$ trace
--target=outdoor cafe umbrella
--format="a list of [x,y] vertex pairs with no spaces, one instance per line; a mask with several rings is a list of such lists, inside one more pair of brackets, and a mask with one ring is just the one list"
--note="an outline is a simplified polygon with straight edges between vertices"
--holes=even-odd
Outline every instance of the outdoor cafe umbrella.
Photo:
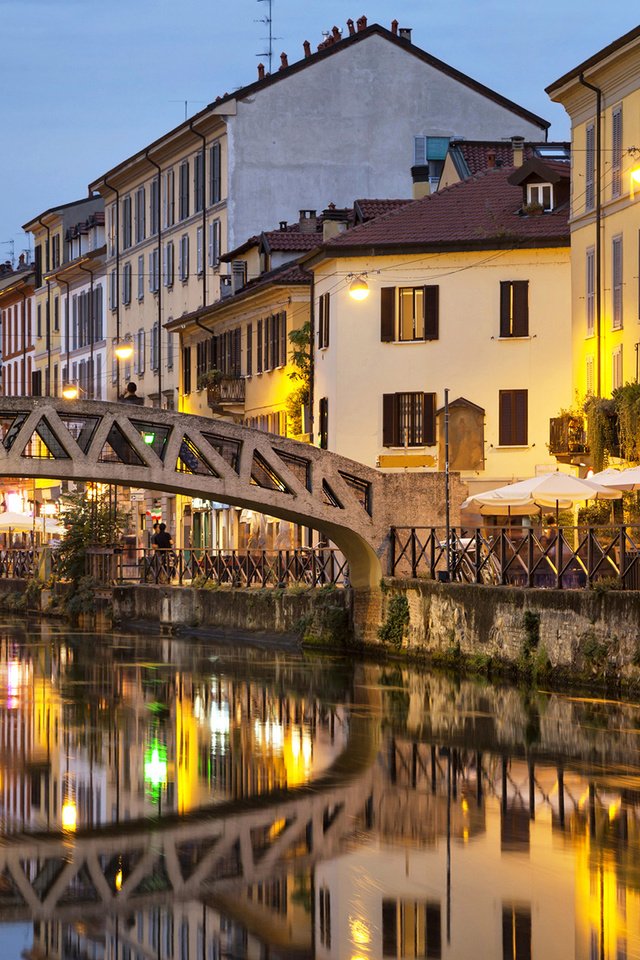
[[569,474],[558,471],[531,478],[471,496],[462,504],[461,509],[470,509],[474,508],[484,514],[513,514],[524,515],[532,513],[538,507],[555,508],[557,522],[560,509],[567,509],[588,499],[616,499],[622,496],[620,491],[599,484],[590,480],[584,480]]
[[[0,532],[10,531],[17,532],[32,532],[34,525],[34,521],[38,530],[43,530],[43,518],[39,517],[35,518],[31,515],[21,513],[13,511],[0,512]],[[54,535],[64,534],[67,529],[56,521],[49,518],[44,518],[44,532]]]
[[637,466],[621,470],[610,468],[594,475],[591,480],[596,482],[605,487],[621,491],[640,491],[640,467]]

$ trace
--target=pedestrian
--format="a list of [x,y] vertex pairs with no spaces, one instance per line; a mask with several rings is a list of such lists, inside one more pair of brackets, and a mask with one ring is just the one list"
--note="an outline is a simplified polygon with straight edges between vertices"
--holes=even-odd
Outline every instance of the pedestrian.
[[129,402],[138,405],[143,405],[144,401],[143,398],[137,395],[137,385],[133,382],[129,382],[123,395],[122,400],[124,402]]

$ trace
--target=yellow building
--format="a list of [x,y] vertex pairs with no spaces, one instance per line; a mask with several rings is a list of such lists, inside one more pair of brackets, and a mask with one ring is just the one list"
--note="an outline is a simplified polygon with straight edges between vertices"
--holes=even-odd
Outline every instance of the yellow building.
[[640,314],[638,275],[639,250],[640,150],[640,27],[636,27],[558,79],[546,89],[552,100],[562,104],[571,118],[572,138],[571,258],[572,298],[573,388],[580,398],[590,395],[605,397],[627,382],[638,382],[638,321]]

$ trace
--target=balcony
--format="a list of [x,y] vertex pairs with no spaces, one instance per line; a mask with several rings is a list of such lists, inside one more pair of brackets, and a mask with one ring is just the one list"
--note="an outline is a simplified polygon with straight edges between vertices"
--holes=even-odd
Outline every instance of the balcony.
[[562,416],[550,419],[550,432],[549,447],[550,453],[560,459],[567,459],[571,461],[573,457],[589,454],[589,450],[584,417],[567,414]]
[[245,398],[245,380],[243,376],[225,374],[221,376],[216,383],[208,385],[207,390],[207,401],[210,408],[214,410],[226,405],[233,405],[244,404]]

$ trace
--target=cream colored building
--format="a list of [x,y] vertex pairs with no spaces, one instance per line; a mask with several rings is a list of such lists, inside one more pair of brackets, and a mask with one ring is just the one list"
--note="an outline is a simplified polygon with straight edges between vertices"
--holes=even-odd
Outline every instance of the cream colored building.
[[[459,470],[473,491],[551,469],[547,446],[549,418],[571,399],[570,282],[568,214],[569,174],[567,162],[530,160],[519,167],[495,168],[344,233],[301,261],[314,275],[314,313],[313,443],[382,469],[444,469],[444,389],[448,388],[451,407],[450,438],[450,469]],[[354,281],[364,281],[369,296],[357,302],[349,295]]]
[[571,118],[572,144],[571,252],[572,286],[573,388],[580,399],[590,394],[607,398],[615,388],[639,380],[638,323],[640,316],[640,287],[638,282],[640,203],[640,27],[635,28],[562,76],[546,89],[552,100],[562,104]]

